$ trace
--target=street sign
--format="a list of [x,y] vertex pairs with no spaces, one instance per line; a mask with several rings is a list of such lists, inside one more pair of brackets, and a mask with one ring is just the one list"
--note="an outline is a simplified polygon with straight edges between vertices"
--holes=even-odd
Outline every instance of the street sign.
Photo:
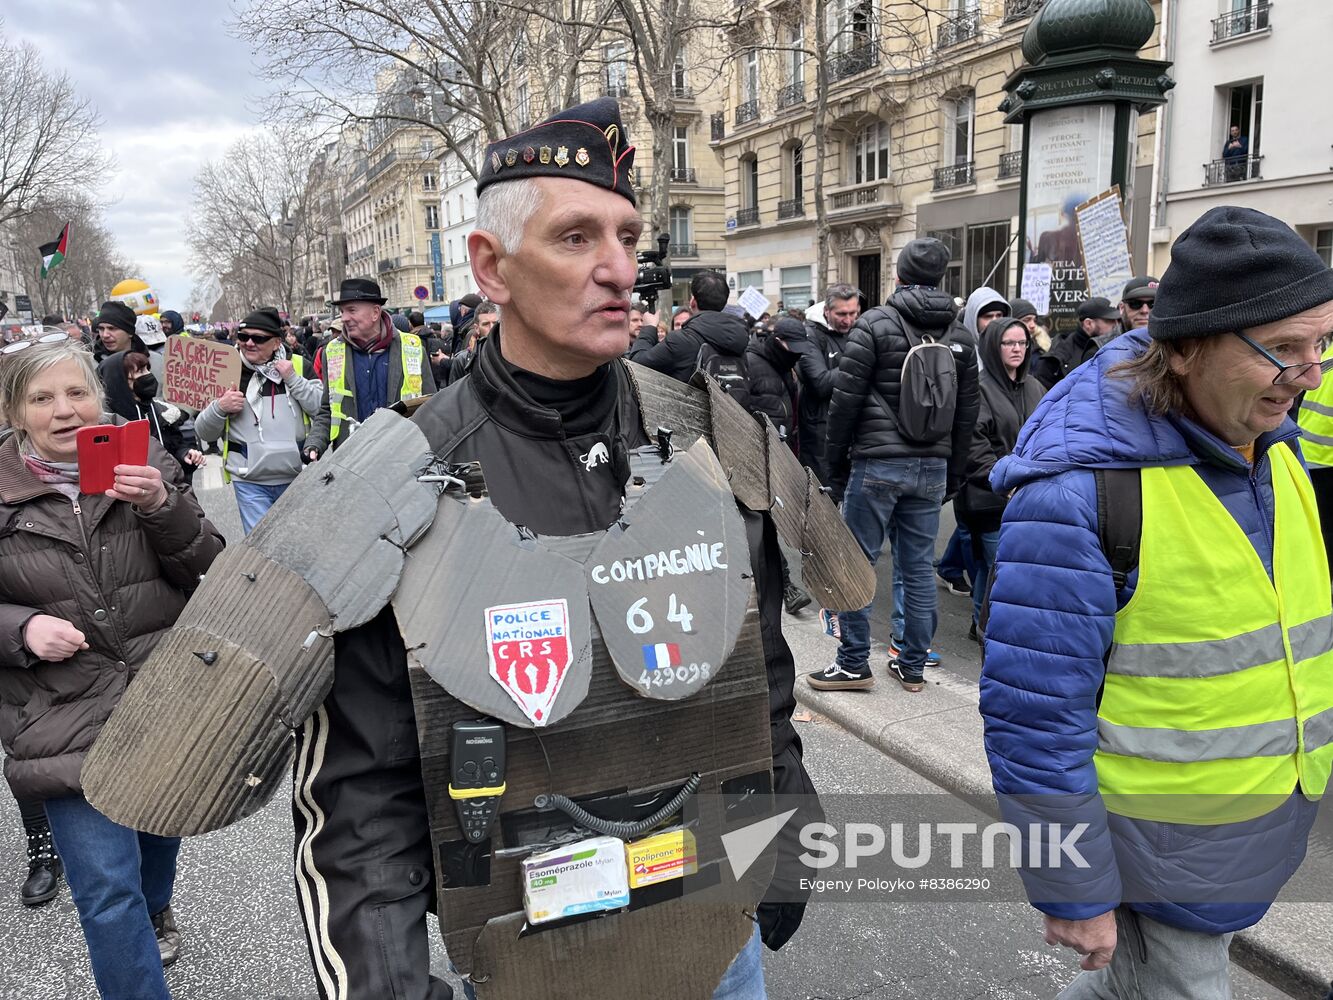
[[432,279],[434,299],[438,301],[445,299],[445,287],[443,273],[443,262],[442,258],[440,236],[439,232],[433,232],[430,238],[430,250],[433,270]]
[[728,232],[737,229],[737,220],[733,217],[729,217],[726,221],[725,227]]
[[414,289],[413,293],[416,299],[423,301],[429,297],[429,290],[424,286],[419,285]]

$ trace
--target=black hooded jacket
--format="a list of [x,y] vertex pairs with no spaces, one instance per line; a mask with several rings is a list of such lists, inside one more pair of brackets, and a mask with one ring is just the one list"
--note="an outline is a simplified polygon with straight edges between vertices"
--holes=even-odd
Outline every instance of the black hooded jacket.
[[1002,360],[1000,344],[1007,330],[1015,328],[1027,336],[1027,329],[1021,321],[1011,318],[992,321],[982,333],[980,347],[984,367],[980,377],[980,406],[971,444],[967,470],[967,481],[958,498],[957,509],[960,520],[983,531],[997,530],[1005,501],[990,489],[989,474],[998,460],[1014,450],[1020,430],[1048,389],[1029,371],[1032,358],[1030,337],[1028,352],[1013,379],[1008,377]]
[[656,328],[645,325],[629,349],[629,360],[687,383],[695,373],[700,349],[705,342],[711,344],[721,355],[744,356],[750,337],[744,321],[737,316],[717,311],[700,311],[692,316],[680,329],[669,331],[665,339],[658,342]]
[[[798,453],[798,431],[795,423],[798,395],[798,384],[794,371],[799,355],[783,347],[777,339],[782,334],[780,329],[753,339],[747,349],[746,357],[751,411],[768,417],[793,450]],[[800,330],[800,324],[794,320],[784,320],[779,323],[788,323]]]
[[798,361],[797,372],[801,388],[799,415],[800,458],[826,485],[829,481],[824,458],[827,416],[840,354],[845,349],[848,335],[840,334],[810,318],[805,323],[806,345]]
[[[840,496],[853,460],[913,457],[936,457],[948,459],[949,493],[954,493],[963,481],[978,404],[976,355],[970,340],[946,335],[956,315],[953,300],[947,293],[925,286],[901,286],[884,305],[863,313],[852,330],[840,359],[828,416],[825,458],[835,497]],[[958,395],[951,437],[928,445],[905,440],[899,431],[897,417],[902,371],[908,351],[926,333],[947,344],[953,353],[958,375]]]

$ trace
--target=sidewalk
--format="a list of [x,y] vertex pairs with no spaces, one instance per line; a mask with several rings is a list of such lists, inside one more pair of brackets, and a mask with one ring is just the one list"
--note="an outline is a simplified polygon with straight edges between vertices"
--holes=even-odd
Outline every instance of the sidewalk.
[[[830,692],[814,690],[798,675],[796,695],[802,705],[834,721],[856,737],[956,795],[994,808],[989,770],[984,754],[977,684],[944,668],[927,670],[927,689],[916,695],[906,693],[886,671],[887,647],[876,641],[870,657],[877,684],[869,691]],[[1232,960],[1295,997],[1323,1000],[1333,974],[1333,903],[1278,903],[1260,924],[1234,936]],[[836,640],[824,635],[813,607],[798,617],[784,617],[784,632],[795,656],[799,674],[831,663],[837,648]],[[1328,860],[1312,851],[1292,882]],[[972,659],[978,659],[975,644],[970,644]]]

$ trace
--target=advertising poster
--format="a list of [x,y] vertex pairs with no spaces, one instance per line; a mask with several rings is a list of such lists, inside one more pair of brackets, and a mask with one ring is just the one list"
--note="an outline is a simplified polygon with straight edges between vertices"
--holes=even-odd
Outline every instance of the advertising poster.
[[1026,195],[1026,262],[1051,265],[1050,312],[1052,333],[1075,327],[1077,304],[1089,295],[1075,209],[1091,198],[1111,187],[1116,115],[1111,103],[1039,111],[1030,119],[1028,139],[1030,151]]

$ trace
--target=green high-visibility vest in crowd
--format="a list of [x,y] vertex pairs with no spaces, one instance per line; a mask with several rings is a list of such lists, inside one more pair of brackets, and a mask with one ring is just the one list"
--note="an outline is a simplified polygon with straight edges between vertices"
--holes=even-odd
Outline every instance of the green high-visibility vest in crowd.
[[[340,336],[329,342],[325,349],[329,391],[331,423],[329,434],[330,447],[339,438],[343,425],[349,419],[343,403],[353,395],[347,384],[346,343]],[[423,383],[421,369],[424,352],[422,341],[417,335],[409,333],[399,333],[402,345],[401,360],[403,379],[399,400],[409,400],[422,395]]]
[[[1323,377],[1319,388],[1306,393],[1297,419],[1302,431],[1302,452],[1309,466],[1333,467],[1333,373]],[[1326,361],[1333,357],[1333,346],[1323,356]]]
[[1099,786],[1108,811],[1138,819],[1179,823],[1216,824],[1249,820],[1280,806],[1298,787],[1310,799],[1324,793],[1333,763],[1333,606],[1328,565],[1310,480],[1290,448],[1280,443],[1268,451],[1275,502],[1272,580],[1244,531],[1191,466],[1145,468],[1141,472],[1143,520],[1138,582],[1130,602],[1118,613],[1098,717],[1098,747],[1095,757]]

